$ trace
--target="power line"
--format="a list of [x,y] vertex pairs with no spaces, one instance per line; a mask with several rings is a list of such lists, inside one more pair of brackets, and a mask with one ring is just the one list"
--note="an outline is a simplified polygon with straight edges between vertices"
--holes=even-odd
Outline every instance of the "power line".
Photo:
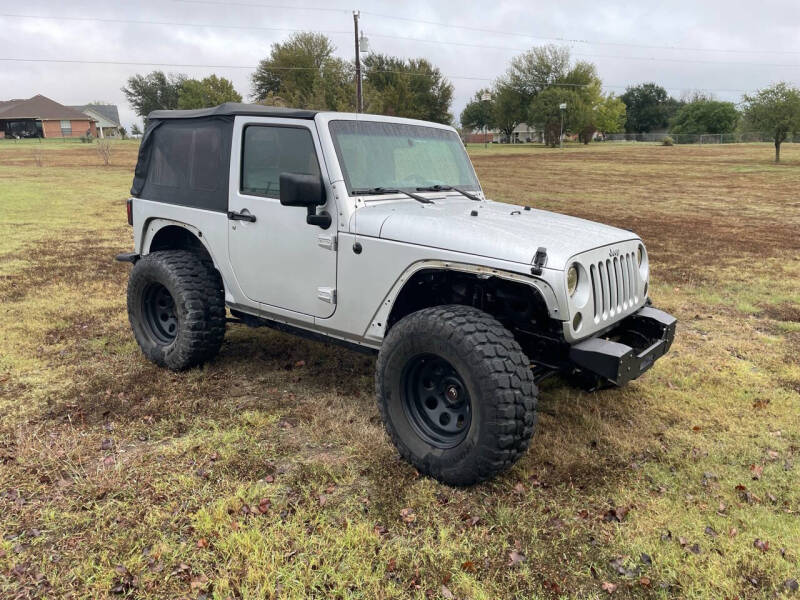
[[[185,23],[176,22],[84,17],[47,17],[31,15],[10,14],[2,13],[0,17],[35,19],[68,20],[82,22],[95,22],[144,25],[171,26],[181,26],[201,28],[217,28],[241,30],[272,31],[288,31],[297,32],[306,31],[305,29],[215,24]],[[737,61],[722,61],[682,58],[648,57],[616,55],[602,55],[582,53],[575,53],[576,57],[600,59],[646,61],[651,62],[664,62],[764,67],[789,68],[800,69],[800,64],[743,62]],[[383,34],[369,34],[373,37],[454,46],[506,50],[518,52],[525,52],[526,48],[519,48],[460,42],[435,40]],[[332,30],[322,30],[317,33],[342,34],[351,35],[352,31]],[[215,4],[212,0],[174,0],[185,2],[197,2]],[[253,5],[247,4],[247,6],[269,6],[267,5]]]
[[[369,11],[361,11],[362,14],[379,18],[402,21],[481,33],[488,33],[504,36],[509,36],[572,44],[574,43],[626,47],[680,51],[759,54],[777,54],[800,55],[800,51],[769,49],[751,49],[711,48],[642,44],[627,42],[616,42],[610,41],[534,35],[529,33],[525,33],[457,25],[451,23],[418,19]],[[307,7],[238,2],[223,2],[219,0],[172,0],[181,3],[231,6],[229,5],[258,8],[268,8],[286,10],[325,11],[348,13],[346,9],[327,7]]]
[[[0,13],[0,17],[26,19],[41,19],[63,21],[92,22],[123,24],[150,25],[180,27],[211,28],[216,28],[238,30],[271,31],[300,32],[307,31],[307,29],[299,28],[270,27],[243,25],[209,24],[176,22],[109,18],[89,17],[52,16],[12,14]],[[344,34],[351,35],[353,31],[335,30],[319,30],[319,33],[338,34]]]
[[[150,62],[136,61],[94,60],[82,59],[52,59],[5,57],[0,57],[0,62],[50,63],[65,64],[84,64],[130,66],[217,69],[244,69],[255,70],[258,66],[248,65],[234,65]],[[442,74],[443,78],[459,80],[488,81],[495,81],[498,77],[488,77]],[[752,90],[721,88],[696,88],[692,87],[691,90],[709,92],[725,92],[746,93]],[[409,71],[395,70],[373,69],[372,72],[385,73],[414,76],[426,76],[429,74]],[[548,87],[588,87],[595,84],[582,84],[551,82],[542,82],[538,84]],[[268,67],[273,70],[288,71],[300,71],[317,70],[317,67]],[[612,89],[626,89],[630,85],[618,85],[601,83],[602,87]],[[685,86],[681,87],[675,87],[661,86],[670,91],[680,91],[690,89]]]

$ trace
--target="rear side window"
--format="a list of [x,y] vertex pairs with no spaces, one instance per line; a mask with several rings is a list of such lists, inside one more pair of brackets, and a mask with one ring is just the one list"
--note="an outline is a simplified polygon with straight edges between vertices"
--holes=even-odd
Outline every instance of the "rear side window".
[[187,188],[200,191],[214,191],[220,188],[220,180],[219,173],[223,167],[220,163],[222,147],[222,135],[218,126],[203,126],[188,128],[176,125],[163,127],[158,131],[159,143],[154,147],[149,179],[154,185],[176,188]]
[[279,178],[281,173],[293,173],[320,176],[320,169],[312,137],[306,128],[271,126],[251,125],[244,129],[241,174],[241,193],[275,198],[279,198]]

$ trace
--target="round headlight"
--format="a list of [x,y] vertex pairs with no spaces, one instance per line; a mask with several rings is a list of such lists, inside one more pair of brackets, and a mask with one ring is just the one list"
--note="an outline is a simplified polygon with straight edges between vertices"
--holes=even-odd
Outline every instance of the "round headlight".
[[577,266],[574,264],[569,267],[567,274],[567,289],[569,296],[573,296],[577,288],[579,276]]

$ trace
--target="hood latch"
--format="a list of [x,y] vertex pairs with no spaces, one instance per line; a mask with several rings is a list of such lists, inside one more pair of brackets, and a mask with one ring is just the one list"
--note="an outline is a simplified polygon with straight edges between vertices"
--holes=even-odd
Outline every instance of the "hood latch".
[[547,251],[545,247],[539,247],[536,252],[533,262],[533,265],[530,272],[534,275],[541,275],[542,270],[545,266],[547,262]]

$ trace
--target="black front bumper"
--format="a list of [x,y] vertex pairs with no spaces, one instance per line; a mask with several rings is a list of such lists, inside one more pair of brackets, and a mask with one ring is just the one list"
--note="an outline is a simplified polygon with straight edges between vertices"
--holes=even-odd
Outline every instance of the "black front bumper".
[[661,310],[645,307],[623,320],[615,327],[601,337],[591,338],[578,343],[570,348],[569,356],[572,363],[582,371],[591,373],[619,386],[637,378],[654,364],[656,360],[668,351],[674,339],[677,319]]

